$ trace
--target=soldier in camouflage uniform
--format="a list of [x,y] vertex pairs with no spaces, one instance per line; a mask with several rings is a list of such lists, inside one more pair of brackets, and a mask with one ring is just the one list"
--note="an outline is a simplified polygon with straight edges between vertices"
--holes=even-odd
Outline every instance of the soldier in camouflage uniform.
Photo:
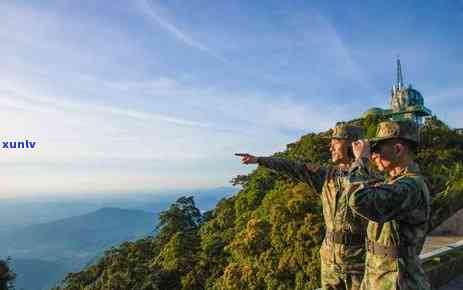
[[413,152],[418,143],[418,130],[416,124],[412,122],[387,121],[379,124],[376,136],[370,142],[358,141],[353,144],[353,149],[357,159],[356,164],[361,173],[361,168],[367,166],[369,157],[377,165],[378,169],[388,174],[388,181],[371,185],[366,178],[362,178],[361,174],[357,174],[351,183],[361,185],[350,197],[349,205],[355,212],[369,220],[367,231],[367,246],[366,269],[361,289],[366,290],[376,289],[381,290],[405,289],[428,290],[430,286],[421,265],[419,258],[428,228],[428,221],[430,214],[430,197],[428,188],[421,174],[417,165],[413,160]]
[[[262,166],[287,175],[297,180],[307,183],[321,193],[324,219],[326,226],[326,234],[320,251],[321,261],[321,270],[322,290],[359,289],[364,271],[365,248],[364,243],[366,235],[366,227],[367,221],[352,211],[348,205],[349,196],[354,189],[349,185],[349,178],[351,174],[350,166],[354,159],[351,146],[352,142],[361,138],[363,134],[361,127],[345,124],[334,127],[331,139],[330,149],[334,166],[320,166],[308,163],[302,163],[281,158],[267,157],[256,157],[245,153],[235,154],[242,157],[243,164],[253,164],[257,163]],[[370,170],[366,169],[361,176],[368,176]]]

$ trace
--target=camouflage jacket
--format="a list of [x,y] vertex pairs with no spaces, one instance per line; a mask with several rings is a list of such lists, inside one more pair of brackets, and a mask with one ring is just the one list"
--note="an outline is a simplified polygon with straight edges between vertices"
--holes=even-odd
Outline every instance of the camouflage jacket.
[[[348,205],[349,197],[354,190],[349,181],[351,175],[371,176],[368,168],[363,167],[354,171],[344,172],[334,166],[329,166],[323,167],[313,164],[296,162],[281,158],[267,157],[258,157],[258,164],[265,167],[284,174],[297,180],[306,183],[315,188],[317,192],[321,192],[324,220],[327,232],[343,232],[352,233],[356,235],[366,235],[366,231],[367,221],[351,210]],[[364,243],[347,245],[334,242],[325,237],[320,252],[321,259],[324,264],[335,271],[350,273],[363,273],[364,269],[365,251]]]
[[[401,252],[397,257],[386,255],[369,247],[367,253],[365,274],[361,289],[377,289],[381,290],[390,289],[412,289],[416,290],[431,289],[421,265],[419,255],[422,249],[427,231],[430,212],[430,202],[429,191],[417,165],[413,162],[399,174],[386,182],[372,185],[358,176],[356,181],[350,180],[354,184],[361,184],[359,188],[351,195],[349,205],[355,212],[369,220],[367,231],[369,244],[385,249],[394,248]],[[368,161],[364,160],[357,163],[358,167],[367,166]]]

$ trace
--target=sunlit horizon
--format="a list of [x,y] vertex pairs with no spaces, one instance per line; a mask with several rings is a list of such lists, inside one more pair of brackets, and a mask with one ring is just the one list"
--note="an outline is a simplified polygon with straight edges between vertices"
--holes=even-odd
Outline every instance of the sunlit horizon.
[[238,174],[248,173],[255,168],[242,166],[233,153],[246,151],[259,155],[266,155],[285,150],[286,144],[296,141],[303,134],[330,129],[335,122],[357,118],[370,107],[388,107],[390,89],[395,80],[395,60],[399,54],[403,65],[405,80],[422,93],[427,107],[453,128],[463,127],[461,111],[463,88],[461,81],[463,44],[460,40],[463,26],[463,4],[460,0],[431,3],[391,1],[366,5],[358,3],[294,2],[269,1],[264,3],[241,1],[204,3],[196,1],[115,1],[110,4],[100,1],[5,1],[0,4],[1,27],[0,102],[1,141],[37,141],[36,148],[3,150],[0,155],[2,182],[0,198],[55,196],[65,197],[109,193],[116,194],[230,186],[229,180]]

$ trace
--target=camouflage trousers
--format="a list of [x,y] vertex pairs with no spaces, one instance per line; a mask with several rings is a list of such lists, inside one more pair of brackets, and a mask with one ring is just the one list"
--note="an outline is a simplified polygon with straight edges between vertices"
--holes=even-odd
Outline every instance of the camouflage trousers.
[[359,290],[363,277],[363,273],[351,273],[340,271],[333,266],[322,261],[321,266],[321,278],[322,290]]

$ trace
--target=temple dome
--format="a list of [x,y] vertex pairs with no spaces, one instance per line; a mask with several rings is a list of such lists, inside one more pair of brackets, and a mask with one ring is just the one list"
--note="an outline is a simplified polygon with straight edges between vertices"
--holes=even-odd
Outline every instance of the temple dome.
[[424,99],[420,92],[414,89],[410,86],[409,87],[407,90],[407,91],[409,98],[409,106],[423,106],[424,104]]
[[388,109],[384,109],[376,107],[371,108],[362,114],[362,118],[365,119],[368,117],[380,117],[383,119],[387,119],[397,121],[411,120],[419,125],[423,124],[423,118],[432,114],[431,110],[424,106],[424,99],[421,93],[410,85],[407,88],[404,84],[400,59],[397,59],[397,83],[392,86],[390,103],[390,107]]
[[411,87],[411,85],[407,88],[394,88],[391,101],[391,109],[395,112],[403,111],[408,107],[420,107],[424,106],[424,99],[420,92]]

